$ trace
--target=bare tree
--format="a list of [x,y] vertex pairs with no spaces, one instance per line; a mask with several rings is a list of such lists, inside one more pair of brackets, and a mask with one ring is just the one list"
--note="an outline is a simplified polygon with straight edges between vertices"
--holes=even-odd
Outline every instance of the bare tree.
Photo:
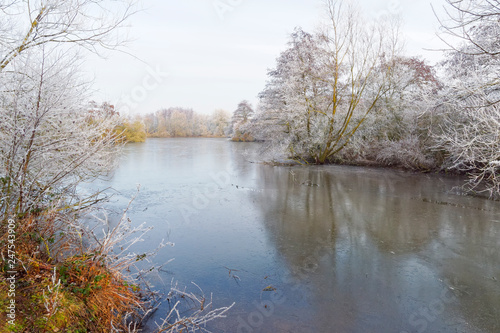
[[91,51],[95,51],[99,48],[116,48],[124,42],[124,38],[118,33],[119,28],[123,27],[126,19],[136,11],[133,0],[118,0],[114,1],[96,0],[67,0],[63,1],[55,0],[13,0],[0,6],[0,72],[4,70],[14,59],[28,50],[39,47],[45,44],[76,44]]
[[475,192],[488,191],[491,197],[500,195],[500,138],[499,134],[500,126],[500,90],[496,80],[492,81],[491,74],[496,74],[500,70],[499,66],[489,61],[486,67],[481,60],[485,55],[464,55],[455,50],[451,54],[451,59],[444,63],[446,72],[447,84],[440,96],[437,111],[440,121],[439,130],[433,131],[437,149],[444,151],[446,159],[443,166],[447,169],[466,173],[471,177],[466,189]]
[[446,17],[440,20],[444,32],[439,36],[449,47],[446,60],[441,65],[447,69],[446,74],[453,85],[462,87],[461,95],[465,98],[469,96],[482,97],[486,106],[500,102],[499,92],[500,88],[498,60],[500,56],[500,43],[498,39],[500,32],[500,2],[496,0],[446,0],[447,6],[445,5]]
[[500,101],[500,68],[499,64],[500,44],[498,37],[500,33],[500,2],[496,0],[447,0],[447,18],[440,21],[445,33],[442,38],[450,47],[446,60],[442,63],[447,83],[439,108],[442,112],[442,122],[441,130],[434,133],[437,143],[436,147],[446,152],[445,168],[467,172],[471,178],[468,189],[476,191],[488,191],[492,197],[500,194],[500,149],[499,127],[500,121],[499,105]]
[[399,50],[398,35],[399,28],[397,21],[386,18],[390,24],[384,24],[380,21],[370,22],[360,14],[358,9],[350,3],[344,8],[345,4],[337,0],[326,0],[329,20],[329,26],[323,35],[329,50],[328,67],[332,75],[329,80],[331,91],[327,114],[328,118],[328,123],[325,143],[317,159],[322,164],[329,158],[339,152],[347,143],[364,121],[369,113],[373,111],[384,95],[388,92],[390,79],[392,74],[391,67],[385,64],[392,62]]
[[[500,32],[500,27],[499,23],[500,15],[500,1],[496,0],[446,0],[447,7],[445,5],[446,18],[439,19],[444,33],[441,38],[451,49],[472,55],[483,55],[495,56],[500,55],[500,43],[497,38],[487,38],[487,36],[498,36]],[[469,46],[465,49],[460,47],[460,44],[454,43],[458,39]]]
[[277,60],[276,68],[268,72],[269,79],[264,90],[259,94],[260,100],[259,110],[252,128],[254,137],[268,141],[270,151],[274,150],[276,157],[283,153],[297,159],[308,159],[316,154],[316,147],[324,142],[321,137],[323,122],[322,116],[327,107],[327,96],[329,92],[327,79],[330,73],[327,72],[324,60],[325,51],[322,47],[320,37],[306,32],[297,27],[291,35],[287,50],[281,53]]

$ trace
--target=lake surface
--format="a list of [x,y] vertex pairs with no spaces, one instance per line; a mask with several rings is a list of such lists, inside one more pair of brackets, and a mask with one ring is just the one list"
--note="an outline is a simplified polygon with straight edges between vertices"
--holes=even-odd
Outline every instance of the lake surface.
[[[212,323],[207,327],[214,332],[360,332],[407,333],[420,332],[500,332],[500,202],[460,195],[456,187],[462,184],[462,180],[441,175],[408,173],[392,170],[338,166],[275,167],[259,163],[259,145],[254,143],[235,143],[222,139],[150,139],[145,144],[127,144],[119,167],[111,178],[94,183],[94,187],[112,187],[115,194],[109,206],[121,210],[136,192],[136,185],[141,184],[140,193],[132,205],[130,215],[135,224],[146,222],[155,228],[135,251],[152,250],[163,238],[176,245],[162,249],[155,259],[157,265],[176,258],[150,279],[157,289],[169,289],[172,278],[195,292],[192,280],[209,296],[212,292],[215,307],[237,302],[226,318]],[[169,309],[166,302],[151,319],[159,321]],[[146,331],[155,328],[151,320]]]

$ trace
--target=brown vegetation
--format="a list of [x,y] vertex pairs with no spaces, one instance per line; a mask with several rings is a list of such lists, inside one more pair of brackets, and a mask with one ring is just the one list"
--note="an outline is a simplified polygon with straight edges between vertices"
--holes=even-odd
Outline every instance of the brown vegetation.
[[[81,239],[69,228],[65,217],[55,211],[36,216],[30,216],[18,221],[16,231],[17,286],[15,299],[16,303],[16,315],[15,326],[5,325],[1,332],[110,332],[112,328],[127,331],[127,325],[122,319],[138,312],[141,306],[139,288],[133,284],[124,276],[119,268],[108,265],[106,261],[106,252],[85,253],[81,251]],[[4,258],[2,268],[2,278],[0,282],[0,297],[4,302],[8,302],[8,284],[6,280],[9,269]],[[2,230],[0,241],[3,257],[7,258],[6,249],[8,231]],[[6,303],[1,305],[0,320],[4,323],[8,323]]]

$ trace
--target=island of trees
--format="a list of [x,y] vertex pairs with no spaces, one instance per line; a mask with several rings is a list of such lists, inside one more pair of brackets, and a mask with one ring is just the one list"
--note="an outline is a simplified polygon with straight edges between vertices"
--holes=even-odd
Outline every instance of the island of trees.
[[211,116],[200,116],[190,110],[180,109],[167,109],[139,118],[148,137],[189,136],[229,136],[234,141],[260,141],[269,161],[293,160],[302,164],[317,164],[334,163],[396,167],[427,172],[438,171],[466,174],[470,177],[465,189],[470,193],[488,193],[490,197],[498,197],[500,190],[500,125],[498,60],[500,48],[497,42],[499,8],[488,3],[469,1],[449,1],[449,17],[443,19],[441,36],[445,42],[450,34],[455,41],[444,54],[444,60],[432,67],[423,59],[405,55],[400,40],[398,22],[387,18],[373,22],[361,16],[356,6],[338,1],[327,0],[329,21],[319,32],[311,33],[298,28],[291,34],[287,49],[278,56],[275,67],[269,71],[267,84],[259,95],[259,101],[255,111],[248,101],[242,101],[234,110],[231,119],[227,113],[219,110]]

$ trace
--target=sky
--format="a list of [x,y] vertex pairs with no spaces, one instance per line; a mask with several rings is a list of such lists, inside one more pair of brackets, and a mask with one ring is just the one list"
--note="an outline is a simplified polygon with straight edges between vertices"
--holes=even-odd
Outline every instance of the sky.
[[[268,70],[274,67],[280,52],[284,51],[290,34],[298,26],[313,33],[325,16],[323,0],[142,0],[141,11],[131,17],[127,30],[130,40],[123,52],[114,51],[88,57],[85,70],[93,80],[95,100],[99,102],[107,101],[115,105],[122,114],[131,115],[151,113],[163,108],[174,107],[192,108],[199,113],[209,114],[218,108],[233,112],[241,100],[248,100],[256,107],[258,100],[258,93],[264,89]],[[402,20],[402,32],[406,47],[406,55],[424,57],[431,65],[440,59],[442,52],[425,50],[437,50],[445,46],[436,35],[439,25],[432,9],[431,4],[439,15],[443,13],[444,0],[359,0],[359,5],[367,16],[375,18],[384,14],[399,14]]]

